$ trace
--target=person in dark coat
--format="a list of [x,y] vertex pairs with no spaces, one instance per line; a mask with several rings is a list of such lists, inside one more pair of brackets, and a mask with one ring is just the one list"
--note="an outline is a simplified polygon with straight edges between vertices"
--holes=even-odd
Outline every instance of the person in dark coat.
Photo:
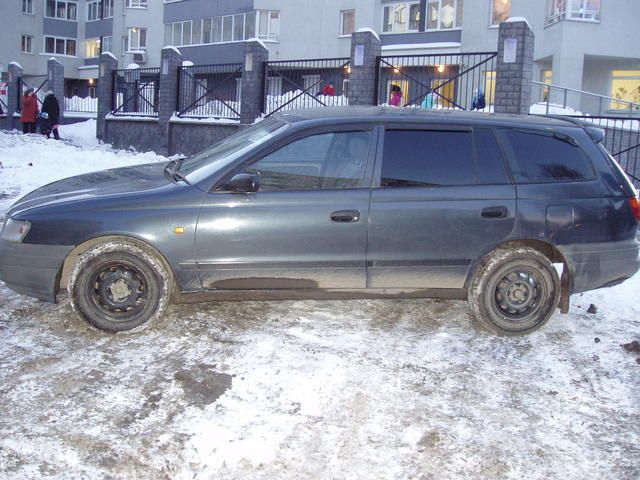
[[57,99],[52,91],[47,91],[42,107],[42,113],[47,115],[43,115],[43,124],[42,133],[49,138],[52,132],[55,139],[58,140],[60,139],[58,128],[59,124],[60,107]]
[[23,127],[23,134],[32,133],[36,133],[36,123],[38,112],[37,98],[33,88],[28,88],[25,92],[22,98],[21,113],[21,120]]

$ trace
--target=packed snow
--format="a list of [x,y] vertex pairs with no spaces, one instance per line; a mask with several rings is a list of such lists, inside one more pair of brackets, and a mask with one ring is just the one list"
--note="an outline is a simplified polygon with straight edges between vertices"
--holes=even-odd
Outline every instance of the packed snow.
[[[63,294],[57,306],[14,293],[0,282],[0,478],[40,479],[111,478],[236,479],[362,478],[389,479],[471,478],[476,479],[630,479],[640,477],[640,356],[620,347],[640,337],[639,275],[622,285],[574,296],[569,315],[556,314],[543,330],[521,338],[498,338],[471,324],[465,302],[438,300],[392,300],[237,302],[173,305],[162,323],[136,334],[110,335],[95,331],[75,318]],[[114,150],[91,137],[95,122],[62,127],[63,143],[34,135],[0,132],[0,216],[16,198],[39,186],[62,177],[104,168],[168,160],[156,155]],[[586,312],[591,303],[597,305],[597,313]]]
[[65,97],[64,102],[64,107],[65,111],[88,112],[97,112],[98,108],[98,98],[72,96],[74,97]]

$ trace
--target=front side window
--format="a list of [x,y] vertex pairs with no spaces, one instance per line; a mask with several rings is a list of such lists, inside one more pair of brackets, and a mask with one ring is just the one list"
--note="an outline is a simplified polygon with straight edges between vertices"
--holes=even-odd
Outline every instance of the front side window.
[[510,17],[511,7],[511,0],[491,0],[492,4],[491,17],[491,23],[490,25],[494,26],[499,24],[505,21]]
[[33,0],[22,0],[22,12],[26,14],[33,14]]
[[590,161],[580,148],[568,137],[545,132],[539,132],[511,129],[506,129],[501,132],[506,145],[510,149],[515,162],[512,168],[515,180],[520,183],[539,183],[577,181],[593,179],[595,175]]
[[355,30],[355,10],[346,10],[340,12],[340,35],[351,35]]
[[460,131],[412,130],[386,130],[384,138],[384,143],[381,180],[381,187],[431,187],[475,184],[475,169],[473,161],[473,144],[471,132]]
[[260,191],[284,191],[359,188],[363,187],[371,137],[370,131],[358,131],[356,132],[337,132],[314,135],[297,140],[262,158],[244,170],[249,173],[254,173],[260,176]]
[[446,29],[461,28],[462,24],[462,18],[463,0],[428,0],[427,5],[427,22],[426,26],[427,30],[441,30]]
[[[640,70],[615,70],[611,72],[611,97],[627,102],[640,103]],[[629,105],[621,102],[612,101],[610,107],[612,109],[629,109]]]
[[66,0],[46,0],[45,16],[51,18],[61,19],[75,21],[77,20],[77,2]]
[[385,6],[383,12],[383,32],[388,33],[401,33],[418,31],[420,26],[420,2],[404,2]]
[[22,53],[32,53],[32,37],[28,35],[22,35],[21,40],[21,49]]

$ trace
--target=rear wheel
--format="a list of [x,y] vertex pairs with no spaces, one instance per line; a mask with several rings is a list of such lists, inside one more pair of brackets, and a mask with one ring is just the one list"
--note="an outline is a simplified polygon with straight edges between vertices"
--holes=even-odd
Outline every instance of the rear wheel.
[[488,330],[501,335],[516,335],[529,333],[538,329],[548,321],[557,307],[560,296],[560,281],[554,266],[546,256],[534,249],[525,247],[501,248],[488,255],[473,277],[468,293],[469,304],[473,315]]
[[69,278],[68,290],[72,308],[81,318],[99,329],[110,332],[117,332],[131,330],[145,325],[149,325],[162,316],[171,296],[171,276],[164,264],[151,250],[130,242],[114,240],[98,245],[87,251],[78,258]]

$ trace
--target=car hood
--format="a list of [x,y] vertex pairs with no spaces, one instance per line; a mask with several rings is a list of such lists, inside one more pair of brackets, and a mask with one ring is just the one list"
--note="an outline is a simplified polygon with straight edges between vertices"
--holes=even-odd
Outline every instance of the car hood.
[[35,190],[18,200],[10,209],[8,213],[13,216],[31,208],[91,199],[117,194],[120,195],[132,193],[138,194],[142,192],[164,186],[171,183],[164,174],[165,162],[155,163],[100,171],[68,178],[51,183]]

